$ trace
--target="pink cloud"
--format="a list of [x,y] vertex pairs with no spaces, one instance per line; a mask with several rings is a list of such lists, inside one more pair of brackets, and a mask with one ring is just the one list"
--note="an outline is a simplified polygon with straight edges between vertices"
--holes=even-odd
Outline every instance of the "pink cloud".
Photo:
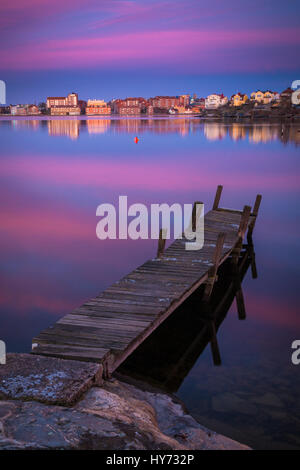
[[[227,50],[233,52],[243,47],[257,48],[271,46],[295,45],[300,43],[299,29],[278,29],[274,30],[262,29],[264,30],[216,31],[183,30],[138,32],[126,34],[114,34],[110,36],[94,37],[87,37],[41,41],[23,45],[12,49],[8,48],[1,53],[2,68],[13,69],[63,68],[77,66],[85,66],[92,67],[102,65],[118,66],[129,61],[134,65],[137,61],[142,64],[153,63],[167,63],[171,61],[180,64],[192,64],[205,59],[209,65],[212,61],[219,66],[224,62],[223,51]],[[268,57],[264,57],[264,60],[268,66]],[[247,66],[251,68],[254,62],[250,62]]]

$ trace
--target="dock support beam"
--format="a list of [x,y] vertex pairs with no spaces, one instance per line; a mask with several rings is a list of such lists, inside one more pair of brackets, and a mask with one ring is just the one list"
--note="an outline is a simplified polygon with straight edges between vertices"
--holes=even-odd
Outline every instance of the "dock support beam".
[[254,205],[252,214],[251,214],[254,218],[249,227],[247,235],[247,240],[252,243],[252,235],[255,225],[258,214],[259,208],[261,203],[262,197],[259,193],[256,197],[255,203]]
[[204,203],[199,201],[195,201],[193,206],[192,213],[192,231],[195,232],[196,232],[197,224],[197,206],[200,205],[204,206]]
[[223,247],[223,246],[225,239],[225,233],[221,232],[218,236],[216,244],[216,246],[213,257],[213,266],[209,269],[208,273],[208,277],[205,288],[203,296],[203,301],[205,302],[209,302],[210,298],[216,278]]
[[202,299],[204,309],[204,313],[206,317],[210,338],[210,343],[214,365],[221,365],[221,358],[216,334],[215,321],[211,308],[210,303],[210,299],[217,276],[217,273],[222,252],[223,246],[225,239],[225,233],[221,232],[218,236],[214,253],[213,260],[213,266],[209,269],[207,282],[206,283],[204,293]]
[[166,241],[167,231],[166,229],[160,229],[158,242],[157,257],[157,258],[161,258],[164,252],[165,245]]
[[223,188],[223,186],[222,185],[218,185],[214,201],[213,206],[213,210],[217,210],[218,209],[221,196]]
[[257,278],[257,272],[254,247],[252,236],[256,221],[258,214],[259,208],[261,203],[262,197],[259,193],[256,197],[256,198],[252,214],[251,214],[254,218],[248,229],[247,237],[249,254],[251,258],[251,266],[252,278],[255,279]]
[[232,268],[233,278],[235,283],[237,308],[238,312],[238,316],[240,320],[244,320],[246,317],[246,313],[244,300],[240,276],[238,268],[238,263],[242,247],[243,239],[247,230],[249,220],[251,213],[251,206],[244,206],[243,212],[241,217],[240,224],[238,232],[238,240],[232,252]]

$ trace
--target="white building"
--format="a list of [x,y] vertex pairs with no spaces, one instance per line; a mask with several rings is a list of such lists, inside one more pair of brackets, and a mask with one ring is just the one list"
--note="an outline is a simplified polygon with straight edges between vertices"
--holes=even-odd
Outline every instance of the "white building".
[[222,94],[211,94],[210,96],[209,94],[205,100],[205,108],[208,109],[215,109],[228,103],[228,98]]

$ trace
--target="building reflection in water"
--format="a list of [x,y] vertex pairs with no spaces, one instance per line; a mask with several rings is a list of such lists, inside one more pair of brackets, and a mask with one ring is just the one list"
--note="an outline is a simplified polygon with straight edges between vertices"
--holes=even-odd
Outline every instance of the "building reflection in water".
[[[171,393],[175,393],[206,347],[210,344],[212,352],[212,364],[221,365],[221,356],[216,338],[211,338],[211,323],[213,322],[217,331],[225,319],[237,293],[241,290],[240,284],[237,291],[237,285],[232,275],[231,262],[230,258],[219,268],[218,281],[215,286],[211,300],[211,313],[209,317],[205,317],[201,311],[201,301],[204,287],[202,286],[162,323],[159,328],[152,333],[127,359],[118,369],[116,373],[141,380]],[[253,244],[246,246],[242,250],[239,262],[239,269],[241,282],[251,264],[253,278],[257,277]],[[240,320],[246,319],[243,315]]]
[[281,130],[280,126],[274,126],[258,124],[253,124],[249,130],[249,141],[255,143],[264,143],[276,140],[280,137]]
[[19,120],[15,119],[11,121],[11,123],[12,127],[17,130],[20,129],[30,129],[35,131],[39,129],[40,121],[35,119],[25,120]]
[[87,130],[89,134],[103,134],[107,132],[111,124],[111,120],[107,119],[88,119],[86,122]]
[[78,139],[79,135],[79,130],[81,122],[80,120],[72,119],[52,119],[47,121],[48,127],[48,131],[49,135],[54,136],[66,136],[74,140]]
[[283,144],[292,143],[296,145],[300,145],[300,123],[249,123],[235,122],[231,123],[217,122],[204,122],[197,118],[150,118],[118,119],[51,119],[47,120],[27,119],[0,120],[0,126],[11,125],[15,130],[28,129],[36,130],[47,125],[49,136],[65,136],[74,140],[78,139],[80,132],[88,131],[88,134],[104,134],[108,132],[118,134],[131,134],[140,135],[146,132],[154,134],[177,134],[183,137],[188,135],[203,134],[208,141],[216,141],[221,140],[227,137],[235,141],[248,139],[248,141],[255,144],[266,143],[273,141],[281,141]]
[[207,139],[213,141],[218,140],[222,140],[227,135],[228,131],[228,126],[225,125],[220,123],[206,122],[204,124],[204,134]]
[[240,123],[234,123],[230,126],[228,126],[228,133],[231,138],[235,141],[239,140],[243,140],[246,138],[247,132],[246,126]]

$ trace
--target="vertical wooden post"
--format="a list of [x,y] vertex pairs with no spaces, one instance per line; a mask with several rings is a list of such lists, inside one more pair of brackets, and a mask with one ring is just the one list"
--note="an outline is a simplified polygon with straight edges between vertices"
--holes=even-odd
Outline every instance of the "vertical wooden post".
[[216,279],[217,272],[222,252],[223,246],[225,239],[225,233],[221,232],[218,236],[216,244],[216,246],[213,257],[213,266],[209,269],[208,273],[208,277],[205,288],[203,296],[203,301],[208,303],[213,289],[214,283]]
[[209,322],[210,338],[211,338],[210,343],[213,360],[215,366],[217,366],[221,365],[221,357],[217,339],[216,332],[215,324],[213,320]]
[[213,258],[213,266],[209,269],[208,274],[208,278],[205,287],[202,299],[204,316],[205,316],[208,323],[207,324],[209,330],[211,350],[212,351],[213,361],[215,365],[221,365],[221,358],[216,335],[215,323],[212,312],[210,302],[209,304],[210,299],[216,279],[220,260],[222,253],[223,246],[225,239],[225,233],[221,232],[218,236],[214,253]]
[[241,217],[238,233],[239,237],[242,237],[243,240],[245,234],[247,230],[249,220],[251,213],[251,206],[246,206],[248,205],[244,206],[243,211]]
[[192,213],[192,231],[194,232],[196,231],[197,213],[197,205],[203,205],[203,202],[197,201],[195,201],[193,206]]
[[238,313],[238,318],[241,320],[245,320],[246,318],[246,311],[245,306],[243,293],[241,284],[240,280],[240,276],[238,274],[238,278],[236,279],[237,283],[236,297],[236,301]]
[[232,268],[236,291],[236,300],[239,319],[241,320],[246,318],[246,314],[243,294],[241,284],[240,276],[238,268],[238,264],[241,250],[244,237],[248,227],[248,224],[251,213],[251,206],[244,206],[243,213],[242,213],[239,227],[238,232],[238,240],[232,252]]
[[261,203],[262,197],[259,193],[256,197],[256,198],[252,214],[251,214],[254,218],[251,223],[248,229],[247,238],[248,244],[248,248],[251,259],[251,266],[252,278],[255,279],[258,277],[257,272],[254,249],[252,236],[256,221],[258,214],[259,208]]
[[258,276],[257,271],[255,255],[255,253],[253,245],[251,247],[251,255],[250,253],[251,259],[251,269],[252,277],[253,279],[257,279]]
[[213,206],[213,210],[217,210],[218,209],[221,196],[223,188],[223,186],[222,185],[218,185],[214,201]]
[[256,198],[253,210],[253,215],[257,216],[258,214],[259,208],[261,203],[262,197],[262,195],[258,194],[256,197]]
[[249,227],[247,235],[247,239],[249,243],[252,243],[252,235],[255,225],[258,214],[258,213],[262,198],[262,195],[258,194],[256,197],[256,198],[252,214],[251,214],[254,218]]
[[161,258],[163,254],[165,246],[166,240],[167,230],[165,229],[160,229],[158,242],[157,257],[157,258]]

